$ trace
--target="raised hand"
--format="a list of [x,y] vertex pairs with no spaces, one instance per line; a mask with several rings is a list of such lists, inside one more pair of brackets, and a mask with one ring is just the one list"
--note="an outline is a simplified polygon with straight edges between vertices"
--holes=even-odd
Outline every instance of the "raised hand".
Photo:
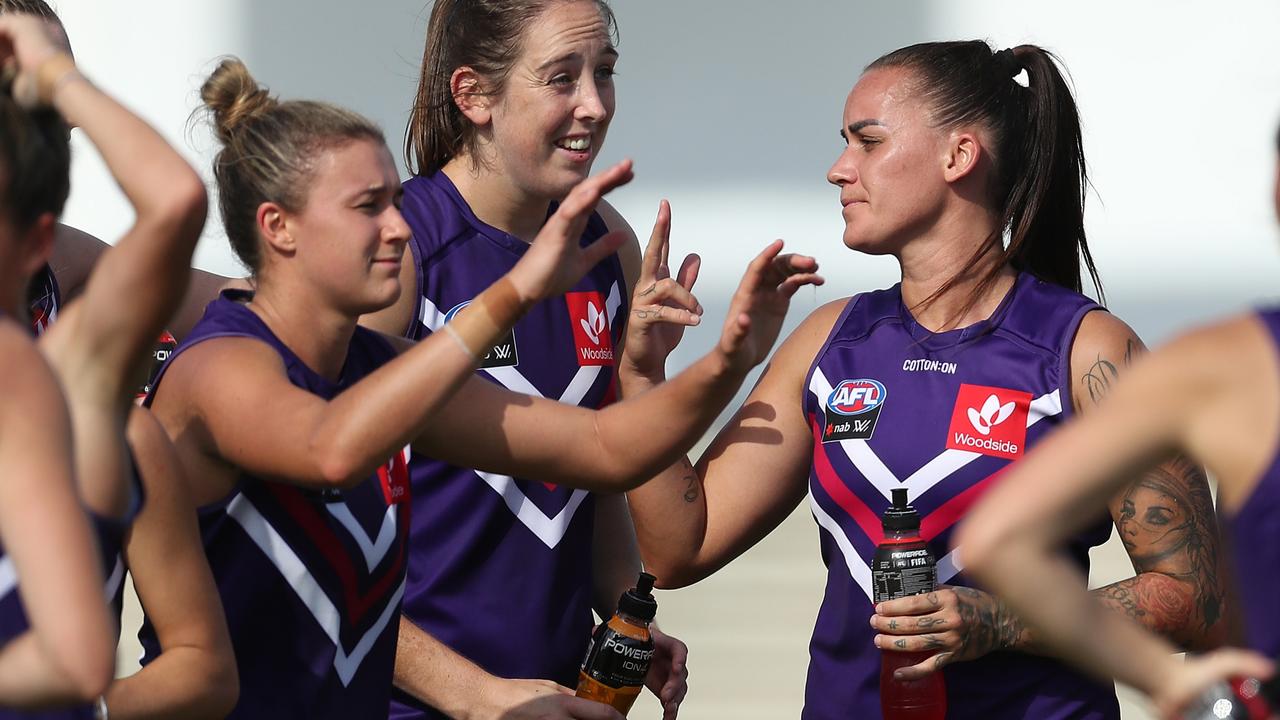
[[777,239],[753,259],[734,294],[718,348],[727,360],[731,368],[744,371],[764,360],[778,335],[792,296],[803,285],[823,285],[824,279],[817,274],[818,264],[812,257],[791,254],[779,255],[784,242]]
[[646,680],[646,685],[660,701],[663,711],[663,720],[675,720],[678,714],[679,706],[687,693],[688,688],[687,645],[678,639],[662,632],[655,627],[650,628],[655,647],[655,651]]
[[1200,695],[1218,683],[1228,683],[1232,678],[1243,677],[1266,679],[1272,676],[1275,670],[1273,662],[1254,652],[1225,648],[1200,656],[1188,654],[1184,662],[1170,662],[1169,672],[1162,675],[1162,686],[1151,691],[1151,697],[1161,717],[1167,720],[1179,720],[1184,717],[1183,713],[1192,707]]
[[895,671],[898,678],[904,680],[919,679],[953,662],[977,659],[991,652],[1017,647],[1026,641],[1026,631],[1020,620],[1001,602],[988,593],[968,587],[940,586],[936,591],[879,603],[870,625],[881,634],[875,636],[874,643],[881,650],[891,652],[935,653],[921,663]]
[[579,241],[589,219],[599,201],[606,193],[630,181],[633,177],[631,160],[624,160],[610,168],[587,179],[575,186],[540,231],[529,249],[508,275],[518,291],[525,300],[535,301],[566,293],[593,267],[618,249],[625,240],[625,235],[614,231],[585,247],[580,246]]
[[[20,106],[30,109],[48,104],[52,88],[56,85],[62,73],[75,70],[65,38],[56,26],[36,16],[20,13],[6,13],[0,20],[0,60],[6,79],[12,79],[12,96]],[[58,68],[42,70],[46,62],[58,56],[66,56],[65,62]]]
[[623,377],[630,374],[646,378],[661,380],[667,357],[681,340],[685,327],[699,324],[703,309],[691,291],[700,269],[700,257],[694,253],[686,256],[675,279],[671,277],[668,260],[671,219],[670,206],[664,199],[660,204],[658,215],[644,254],[633,298],[622,360],[618,370]]

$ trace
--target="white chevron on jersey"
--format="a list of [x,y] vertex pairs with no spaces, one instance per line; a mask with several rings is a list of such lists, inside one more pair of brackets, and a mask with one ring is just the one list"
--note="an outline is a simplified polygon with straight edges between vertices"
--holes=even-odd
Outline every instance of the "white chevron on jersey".
[[[0,599],[7,597],[17,586],[16,572],[11,558],[7,556],[0,557]],[[104,584],[104,592],[109,603],[114,597],[124,579],[125,570],[121,556],[117,554],[112,572]]]
[[[588,494],[585,490],[574,489],[567,503],[554,517],[550,517],[526,496],[511,476],[477,471],[476,475],[497,493],[511,512],[549,548],[555,548],[563,538],[576,511]],[[611,366],[580,366],[557,401],[572,405],[578,405],[602,372],[611,371]],[[512,365],[480,370],[511,391],[542,398],[543,394]],[[420,314],[421,323],[433,332],[437,331],[443,323],[444,315],[429,298],[423,296]],[[619,283],[614,282],[606,301],[606,311],[612,328],[621,300]]]
[[[899,479],[883,462],[865,440],[855,439],[837,441],[847,458],[886,499],[891,499],[891,491],[896,488],[907,488],[910,503],[937,484],[981,456],[976,452],[952,449],[945,449],[932,459],[905,479]],[[1055,390],[1031,401],[1026,424],[1030,427],[1044,418],[1059,415],[1062,411],[1059,391]],[[815,367],[808,389],[818,398],[818,406],[823,408],[833,388],[820,369]]]
[[371,540],[362,526],[345,503],[333,502],[325,505],[330,514],[341,523],[356,542],[364,558],[368,572],[372,573],[374,569],[386,556],[396,538],[398,508],[395,504],[388,506],[382,520],[376,539]]
[[115,557],[115,561],[111,572],[106,580],[104,588],[107,602],[110,603],[114,598],[124,580],[125,573],[125,569],[122,557],[118,552]]
[[[894,488],[908,488],[908,502],[912,502],[943,480],[981,456],[975,452],[952,449],[945,449],[904,480],[900,480],[883,462],[864,439],[844,439],[828,445],[838,444],[848,459],[872,485],[890,500]],[[825,512],[810,492],[809,497],[814,516],[819,525],[830,534],[843,555],[851,576],[874,603],[870,566],[856,551],[838,522]],[[1056,416],[1063,411],[1059,389],[1031,400],[1027,421],[1028,428],[1046,417]],[[945,583],[962,571],[964,566],[958,554],[960,549],[956,547],[937,561],[937,582]],[[823,407],[833,388],[820,369],[815,367],[808,389],[818,398],[818,407]]]
[[17,581],[16,572],[12,560],[8,555],[0,557],[0,599],[6,598],[16,587]]
[[393,616],[397,615],[405,584],[403,580],[386,602],[381,614],[348,654],[343,646],[340,633],[341,619],[338,609],[295,552],[243,494],[238,493],[226,507],[226,514],[236,521],[286,580],[335,646],[334,666],[342,683],[348,686],[368,653]]

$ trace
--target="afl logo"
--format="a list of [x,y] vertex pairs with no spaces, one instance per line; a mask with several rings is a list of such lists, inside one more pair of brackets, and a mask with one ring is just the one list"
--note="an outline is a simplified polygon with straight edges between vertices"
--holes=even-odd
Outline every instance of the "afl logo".
[[827,407],[832,411],[841,415],[861,415],[869,412],[881,406],[885,400],[886,388],[882,383],[871,379],[859,379],[855,380],[844,380],[831,392],[827,400]]

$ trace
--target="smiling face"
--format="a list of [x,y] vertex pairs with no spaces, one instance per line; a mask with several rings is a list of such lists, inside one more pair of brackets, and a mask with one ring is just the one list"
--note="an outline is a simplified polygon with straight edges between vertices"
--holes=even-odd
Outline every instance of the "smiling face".
[[522,48],[492,109],[487,146],[481,153],[492,162],[492,171],[509,179],[522,193],[550,200],[562,198],[577,183],[586,178],[603,143],[615,106],[613,74],[618,55],[611,43],[606,22],[594,0],[571,0],[553,3],[528,25],[521,39]]
[[908,238],[935,223],[940,216],[947,187],[943,172],[947,150],[945,134],[929,126],[927,109],[911,93],[912,75],[903,67],[870,70],[861,77],[846,100],[840,132],[847,145],[827,174],[828,181],[839,187],[845,225],[844,242],[847,247],[871,254],[896,253]]
[[316,154],[304,208],[288,215],[285,223],[296,244],[296,257],[306,278],[339,308],[353,315],[377,311],[393,303],[401,291],[399,276],[401,260],[411,233],[399,210],[402,191],[395,165],[384,143],[367,138],[344,142],[320,151]]

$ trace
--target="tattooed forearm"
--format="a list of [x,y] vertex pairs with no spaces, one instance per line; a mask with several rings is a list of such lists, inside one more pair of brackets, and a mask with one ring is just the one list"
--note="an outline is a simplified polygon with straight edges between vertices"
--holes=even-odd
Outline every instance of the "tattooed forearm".
[[964,635],[959,652],[960,657],[979,657],[995,651],[1025,646],[1029,641],[1027,630],[1019,619],[1001,602],[991,595],[968,587],[955,587],[957,609],[963,626],[968,627],[968,632]]

